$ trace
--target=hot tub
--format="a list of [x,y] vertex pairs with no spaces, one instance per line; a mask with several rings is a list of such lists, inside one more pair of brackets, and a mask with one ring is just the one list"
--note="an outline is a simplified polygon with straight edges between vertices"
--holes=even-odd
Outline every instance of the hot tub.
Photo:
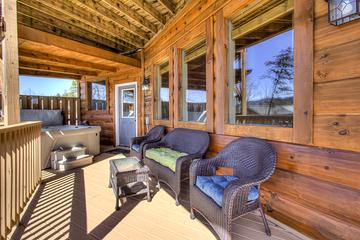
[[100,136],[101,126],[86,126],[78,125],[80,126],[70,125],[60,125],[58,126],[46,126],[42,128],[41,139],[41,147],[42,169],[50,167],[50,160],[51,152],[60,148],[71,148],[77,146],[85,146],[87,149],[87,153],[92,155],[96,155],[100,153]]

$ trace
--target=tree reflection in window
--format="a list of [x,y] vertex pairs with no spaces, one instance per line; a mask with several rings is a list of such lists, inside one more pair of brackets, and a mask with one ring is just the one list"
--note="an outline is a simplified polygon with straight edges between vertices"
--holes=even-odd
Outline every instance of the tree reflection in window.
[[278,31],[274,25],[270,28],[262,28],[238,39],[232,40],[230,43],[229,60],[234,64],[230,64],[228,77],[229,89],[229,114],[228,123],[235,124],[272,125],[286,127],[292,127],[293,123],[293,97],[294,63],[293,40],[293,34],[291,18],[287,17],[283,22],[288,24],[278,25]]

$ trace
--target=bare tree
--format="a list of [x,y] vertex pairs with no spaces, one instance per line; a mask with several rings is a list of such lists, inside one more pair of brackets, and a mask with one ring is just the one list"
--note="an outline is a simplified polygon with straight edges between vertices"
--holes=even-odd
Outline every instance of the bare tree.
[[294,56],[292,47],[288,47],[288,48],[281,50],[278,55],[274,56],[274,60],[267,61],[265,64],[268,68],[267,71],[267,75],[263,77],[266,78],[271,79],[273,84],[270,97],[268,111],[268,115],[270,115],[272,106],[275,98],[288,93],[292,91],[292,86],[294,75]]

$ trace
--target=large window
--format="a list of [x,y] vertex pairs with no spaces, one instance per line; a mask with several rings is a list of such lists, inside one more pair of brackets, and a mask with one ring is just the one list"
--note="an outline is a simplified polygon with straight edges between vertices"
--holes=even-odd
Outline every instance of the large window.
[[157,83],[156,84],[157,88],[156,91],[156,119],[161,120],[169,120],[169,67],[169,62],[167,61],[157,66],[156,67],[156,75],[157,73],[156,79]]
[[250,20],[243,20],[239,23],[233,23],[230,33],[232,34],[229,46],[229,72],[228,76],[229,86],[228,123],[234,124],[268,125],[286,127],[293,127],[294,67],[293,35],[292,24],[292,13],[284,13],[282,16],[271,21],[265,17],[261,23],[261,15],[257,17],[259,26],[254,25],[254,21]]
[[182,76],[181,83],[180,104],[179,108],[181,121],[198,122],[206,122],[207,118],[206,113],[206,58],[205,41],[204,41],[191,48],[183,50],[182,55]]
[[88,82],[88,88],[89,106],[89,110],[106,110],[107,102],[107,87],[106,80],[102,80],[98,81]]

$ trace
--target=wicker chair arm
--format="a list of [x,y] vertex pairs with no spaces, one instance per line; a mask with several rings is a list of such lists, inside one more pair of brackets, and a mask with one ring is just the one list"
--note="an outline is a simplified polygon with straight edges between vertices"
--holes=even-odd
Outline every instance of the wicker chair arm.
[[[176,161],[176,169],[183,169],[188,172],[191,164],[193,160],[202,158],[200,153],[194,153],[196,154],[191,154],[181,157],[179,157]],[[178,173],[180,173],[180,171],[175,171]]]
[[134,144],[141,144],[146,138],[146,136],[142,136],[140,137],[135,137],[131,138],[130,145],[132,146]]
[[226,215],[231,218],[232,216],[240,214],[246,211],[246,205],[251,187],[256,186],[258,186],[258,190],[260,187],[260,183],[263,181],[259,181],[252,179],[238,179],[233,181],[225,188],[223,201],[222,205],[225,215]]
[[146,140],[146,139],[140,144],[143,145],[152,143],[156,143],[160,141],[161,139],[161,137],[158,138],[150,140]]
[[215,157],[216,158],[204,159],[199,159],[192,162],[190,168],[189,172],[190,174],[190,186],[194,185],[196,181],[196,177],[199,176],[208,176],[215,175],[215,171],[218,159]]
[[145,151],[152,148],[164,147],[165,145],[166,144],[162,141],[157,141],[159,142],[154,142],[145,144],[144,148],[142,149]]

